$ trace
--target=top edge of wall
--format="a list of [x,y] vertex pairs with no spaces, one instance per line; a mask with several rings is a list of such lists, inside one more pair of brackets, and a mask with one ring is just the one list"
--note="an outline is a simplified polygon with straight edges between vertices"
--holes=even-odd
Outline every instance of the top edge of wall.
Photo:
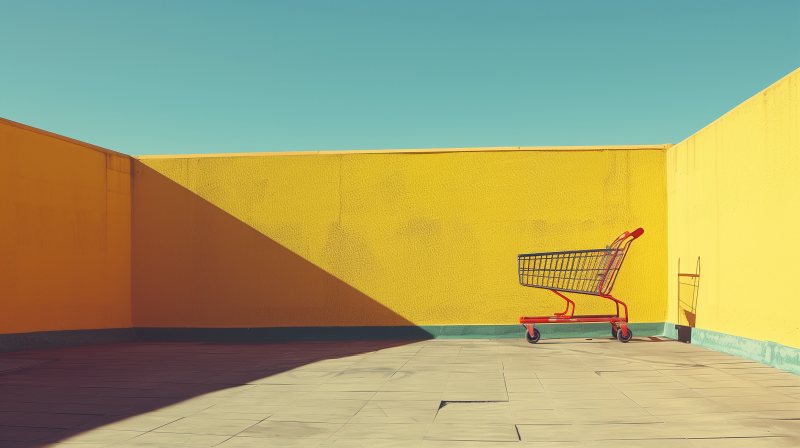
[[677,144],[675,145],[670,145],[670,147],[678,146],[691,139],[695,136],[724,118],[729,115],[734,113],[739,109],[743,107],[748,103],[758,97],[765,94],[769,91],[793,76],[800,75],[800,68],[798,68],[771,84],[767,87],[745,100],[722,115],[695,132]]
[[463,148],[404,149],[370,150],[335,151],[309,151],[275,152],[229,153],[207,154],[150,155],[131,156],[136,159],[161,159],[184,158],[215,158],[238,157],[285,156],[310,155],[371,154],[431,154],[465,152],[498,152],[521,151],[595,151],[618,150],[658,150],[663,151],[669,149],[674,144],[664,144],[660,145],[626,145],[604,146],[554,146],[532,147],[487,147]]
[[64,141],[97,151],[121,157],[130,158],[129,155],[111,150],[95,145],[74,139],[37,128],[20,123],[0,117],[0,123],[15,127]]

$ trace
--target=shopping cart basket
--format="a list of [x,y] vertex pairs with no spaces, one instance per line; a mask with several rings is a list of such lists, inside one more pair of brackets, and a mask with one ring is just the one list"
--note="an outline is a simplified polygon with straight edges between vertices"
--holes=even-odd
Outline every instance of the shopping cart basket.
[[[552,316],[521,317],[520,322],[526,329],[526,340],[534,344],[540,340],[540,333],[535,324],[544,323],[610,322],[612,327],[612,336],[623,342],[631,341],[632,333],[628,326],[628,309],[626,304],[610,295],[613,286],[630,244],[644,232],[641,227],[632,232],[626,232],[621,235],[608,247],[604,249],[526,254],[518,254],[519,282],[524,286],[547,289],[567,301],[567,306],[564,312],[556,313]],[[562,292],[592,295],[611,300],[616,304],[616,314],[600,315],[575,315],[575,303],[565,296]],[[624,307],[624,316],[620,315],[620,306]]]

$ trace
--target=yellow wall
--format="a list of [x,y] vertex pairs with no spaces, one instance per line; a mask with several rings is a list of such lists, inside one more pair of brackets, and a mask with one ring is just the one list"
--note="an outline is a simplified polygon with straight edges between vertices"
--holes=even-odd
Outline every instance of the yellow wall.
[[[623,231],[643,227],[646,234],[635,242],[613,292],[630,304],[632,322],[665,321],[667,239],[665,153],[663,149],[632,150],[560,150],[453,152],[413,154],[342,154],[143,158],[135,163],[133,281],[135,326],[235,327],[264,326],[514,324],[522,316],[563,310],[563,302],[547,291],[521,287],[517,282],[517,253],[604,247]],[[579,307],[598,300],[578,300]],[[597,305],[582,311],[598,311]]]
[[53,330],[131,327],[130,260],[130,157],[0,119],[0,334]]
[[[667,158],[669,223],[669,321],[677,323],[679,316],[677,298],[677,262],[681,258],[681,271],[694,273],[697,256],[701,257],[701,274],[698,295],[696,326],[703,329],[760,340],[769,340],[793,347],[800,347],[800,186],[800,69],[745,102],[688,139],[668,150]],[[691,292],[684,287],[681,291],[682,298]],[[685,316],[680,316],[681,324],[686,324]]]

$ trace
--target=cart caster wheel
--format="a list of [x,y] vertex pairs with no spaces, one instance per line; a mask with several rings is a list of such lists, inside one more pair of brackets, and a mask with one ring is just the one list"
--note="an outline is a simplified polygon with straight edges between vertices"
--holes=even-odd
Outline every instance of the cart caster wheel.
[[540,339],[541,336],[539,330],[534,328],[534,333],[533,337],[531,337],[529,332],[526,331],[525,335],[527,342],[533,344],[537,343]]
[[611,332],[612,338],[617,339],[618,337],[618,331],[616,329],[612,328]]
[[627,333],[627,337],[623,336],[623,333],[621,329],[617,332],[617,339],[621,342],[625,343],[629,342],[632,338],[632,332],[630,328],[629,327]]

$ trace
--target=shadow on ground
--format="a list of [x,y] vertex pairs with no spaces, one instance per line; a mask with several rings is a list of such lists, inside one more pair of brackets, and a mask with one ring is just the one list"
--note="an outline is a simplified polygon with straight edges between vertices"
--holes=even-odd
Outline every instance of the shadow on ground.
[[124,439],[125,431],[146,431],[178,419],[177,404],[181,407],[180,415],[185,415],[188,406],[198,413],[256,385],[265,386],[274,393],[269,398],[254,396],[250,406],[229,409],[226,418],[237,419],[249,414],[264,412],[281,391],[294,396],[308,393],[327,379],[323,370],[316,372],[312,369],[293,370],[314,363],[355,363],[357,355],[407,344],[414,341],[342,341],[338,342],[303,342],[271,344],[155,343],[130,343],[3,354],[1,359],[22,367],[0,373],[0,447],[37,447],[68,440],[82,433],[147,413],[147,418],[134,423],[126,429],[93,434],[94,439],[83,443],[111,444],[115,435]]

